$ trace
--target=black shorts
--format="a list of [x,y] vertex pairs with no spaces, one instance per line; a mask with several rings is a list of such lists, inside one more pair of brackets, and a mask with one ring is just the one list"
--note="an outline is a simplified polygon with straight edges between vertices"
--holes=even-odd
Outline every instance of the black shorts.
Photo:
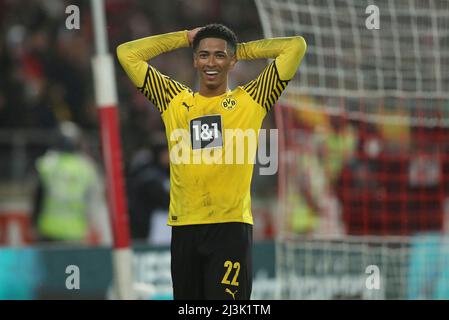
[[171,252],[171,269],[173,285],[174,300],[197,299],[236,300],[249,300],[252,288],[252,225],[244,223],[234,223],[227,223],[181,226],[172,227]]

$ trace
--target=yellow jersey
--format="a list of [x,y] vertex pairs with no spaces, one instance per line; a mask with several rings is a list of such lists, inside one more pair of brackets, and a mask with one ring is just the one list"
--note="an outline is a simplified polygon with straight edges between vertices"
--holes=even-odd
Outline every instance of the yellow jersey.
[[253,224],[250,191],[254,160],[256,153],[259,131],[266,114],[278,99],[291,78],[295,75],[306,49],[306,43],[302,37],[291,37],[267,39],[237,44],[237,60],[265,58],[276,59],[266,67],[257,78],[244,85],[214,97],[205,97],[165,75],[146,62],[160,54],[179,48],[189,46],[186,30],[145,38],[125,43],[116,48],[118,59],[129,77],[140,91],[159,109],[165,127],[170,155],[170,202],[168,224],[172,226],[234,222]]

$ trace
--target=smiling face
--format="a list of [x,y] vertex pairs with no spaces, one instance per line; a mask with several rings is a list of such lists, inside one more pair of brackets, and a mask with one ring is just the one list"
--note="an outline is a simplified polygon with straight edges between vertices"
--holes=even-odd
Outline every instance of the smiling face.
[[228,73],[234,66],[237,61],[234,53],[225,40],[217,38],[205,38],[200,41],[197,49],[194,55],[194,67],[198,70],[200,81],[200,94],[207,96],[215,96],[225,93],[228,87]]

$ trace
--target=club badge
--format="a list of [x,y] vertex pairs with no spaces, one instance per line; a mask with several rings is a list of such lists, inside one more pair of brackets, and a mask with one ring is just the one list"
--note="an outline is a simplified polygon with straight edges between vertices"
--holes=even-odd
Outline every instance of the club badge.
[[221,103],[222,107],[226,109],[227,110],[232,110],[236,107],[237,103],[237,101],[233,98],[230,96],[229,96],[224,99],[223,99]]

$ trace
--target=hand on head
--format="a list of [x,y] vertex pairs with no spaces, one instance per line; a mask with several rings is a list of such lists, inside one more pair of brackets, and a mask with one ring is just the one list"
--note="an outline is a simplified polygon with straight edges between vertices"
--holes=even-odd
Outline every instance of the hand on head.
[[188,31],[188,38],[190,46],[192,46],[193,42],[193,40],[198,31],[203,27],[198,27]]

